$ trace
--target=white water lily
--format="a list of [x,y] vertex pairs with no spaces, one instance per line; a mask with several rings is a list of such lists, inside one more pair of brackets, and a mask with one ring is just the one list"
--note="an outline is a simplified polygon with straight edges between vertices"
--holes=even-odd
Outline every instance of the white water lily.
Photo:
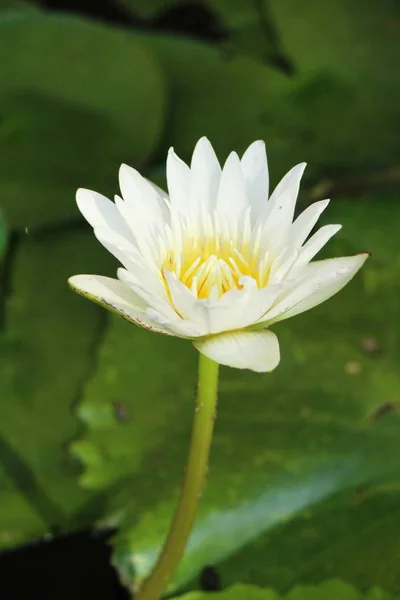
[[231,152],[222,170],[209,140],[201,138],[194,149],[190,168],[170,149],[167,160],[168,195],[142,177],[135,169],[122,164],[119,176],[122,198],[116,195],[115,203],[93,191],[81,189],[77,192],[78,207],[92,227],[99,242],[119,260],[123,267],[118,269],[117,279],[96,275],[78,275],[70,278],[69,283],[78,292],[114,311],[129,321],[153,331],[191,340],[198,351],[220,364],[262,372],[273,370],[280,361],[279,342],[268,326],[314,307],[329,298],[347,284],[366,260],[367,254],[309,262],[339,229],[340,225],[324,225],[307,240],[328,200],[318,201],[307,208],[293,221],[296,201],[305,163],[299,164],[288,172],[268,199],[269,180],[265,144],[259,140],[251,144],[241,159],[235,152]]

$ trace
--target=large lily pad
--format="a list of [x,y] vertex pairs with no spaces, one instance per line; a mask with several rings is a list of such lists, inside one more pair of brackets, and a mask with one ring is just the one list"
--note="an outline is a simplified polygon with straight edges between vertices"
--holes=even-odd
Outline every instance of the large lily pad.
[[227,56],[223,50],[198,41],[164,35],[139,34],[137,39],[156,54],[169,82],[170,98],[165,139],[185,158],[190,158],[195,142],[203,135],[209,136],[222,162],[231,150],[243,151],[254,139],[265,138],[276,154],[271,168],[277,171],[282,166],[279,149],[283,144],[286,154],[286,165],[300,155],[298,145],[293,146],[293,140],[277,139],[276,131],[270,127],[271,118],[278,118],[275,109],[286,92],[287,80],[282,74],[262,65],[257,61],[241,55]]
[[[231,52],[236,50],[250,53],[262,58],[268,63],[279,64],[279,66],[287,69],[288,65],[284,62],[280,52],[278,38],[274,30],[273,23],[268,17],[267,6],[265,2],[249,2],[245,0],[203,0],[203,6],[211,11],[220,22],[229,40],[226,49]],[[130,12],[145,19],[150,19],[161,15],[174,8],[193,4],[193,0],[119,0],[120,4]]]
[[[283,47],[295,64],[297,72],[305,87],[296,104],[307,121],[317,132],[326,116],[323,105],[318,111],[318,97],[320,90],[312,81],[330,81],[335,88],[326,90],[327,97],[331,93],[335,94],[338,110],[332,113],[331,134],[338,130],[346,131],[349,139],[356,132],[356,138],[348,144],[343,143],[342,152],[350,158],[349,171],[356,166],[362,172],[398,162],[400,155],[400,144],[396,133],[400,126],[400,117],[398,109],[400,101],[400,74],[397,66],[400,60],[400,48],[397,28],[400,17],[400,4],[394,0],[384,0],[378,3],[361,0],[340,0],[333,2],[321,2],[317,0],[306,0],[300,4],[295,0],[265,0],[280,36]],[[347,116],[351,110],[356,126],[348,130]],[[354,148],[356,156],[349,157],[349,146],[357,144]],[[336,88],[342,88],[344,94],[342,98],[336,96]],[[374,152],[373,145],[379,145],[379,152]],[[322,141],[321,136],[315,136],[316,143]],[[346,105],[346,92],[351,106]],[[288,112],[294,106],[289,103]]]
[[[168,79],[170,92],[166,146],[172,144],[185,159],[189,158],[195,142],[201,135],[207,135],[213,143],[222,161],[233,148],[241,152],[254,138],[266,139],[274,182],[290,166],[302,160],[310,163],[307,178],[362,176],[391,163],[400,152],[395,124],[398,118],[398,111],[394,114],[392,98],[388,99],[387,87],[380,85],[375,87],[373,112],[370,102],[354,80],[338,69],[322,64],[320,68],[304,69],[291,78],[251,57],[238,54],[229,55],[221,48],[213,48],[201,42],[176,38],[143,34],[138,37],[145,46],[155,52]],[[378,55],[373,66],[379,71],[380,62],[385,62],[385,55]]]
[[[399,475],[400,421],[394,409],[380,419],[380,410],[400,395],[399,350],[397,337],[399,257],[395,244],[397,204],[364,200],[362,204],[339,203],[330,209],[329,219],[346,225],[333,249],[336,254],[368,249],[375,254],[355,281],[329,303],[274,328],[281,341],[282,363],[274,373],[264,376],[222,368],[218,417],[208,482],[200,507],[196,526],[172,587],[186,584],[207,564],[221,565],[225,581],[272,579],[277,590],[288,589],[287,572],[293,567],[285,552],[279,557],[280,570],[273,571],[277,542],[270,544],[271,534],[286,522],[292,534],[290,542],[305,564],[308,546],[295,521],[308,508],[314,518],[326,518],[331,500],[341,493],[356,499],[356,490],[378,490],[390,483],[396,492]],[[116,487],[103,522],[122,525],[116,540],[115,562],[126,582],[139,581],[147,574],[162,544],[176,501],[188,443],[196,376],[196,357],[188,342],[151,335],[113,318],[99,354],[98,371],[88,383],[79,413],[89,428],[88,436],[73,447],[87,466],[81,482],[95,491]],[[346,559],[348,580],[360,586],[372,578],[391,589],[398,587],[398,556],[389,552],[374,565],[371,549],[360,544],[359,552],[333,555],[328,576],[333,576]],[[314,527],[315,545],[320,556],[334,545],[353,542],[347,503],[338,503],[339,517],[347,526],[326,531]],[[393,547],[398,538],[392,522],[384,521],[380,528],[381,543]],[[360,517],[360,527],[369,527],[367,509]],[[317,567],[305,579],[320,579]],[[371,339],[379,346],[380,352],[370,351]],[[252,556],[253,565],[245,560],[241,551]]]
[[191,1],[189,0],[121,0],[117,1],[129,11],[144,18],[151,18],[162,12],[167,10],[172,7],[186,3]]
[[332,580],[323,583],[317,586],[296,586],[289,592],[282,596],[271,588],[265,589],[254,586],[237,584],[223,591],[210,594],[201,592],[194,592],[181,596],[181,600],[287,600],[395,600],[395,597],[387,594],[377,588],[372,589],[366,593],[361,593],[349,585],[339,580]]
[[3,156],[0,190],[3,205],[11,225],[21,227],[53,223],[77,216],[76,208],[70,201],[77,187],[89,187],[113,194],[116,189],[116,177],[120,163],[126,162],[135,166],[145,164],[157,143],[163,126],[165,94],[163,77],[150,51],[142,47],[128,32],[65,16],[48,16],[41,12],[6,18],[0,21],[0,55],[4,56],[0,77],[0,145]]
[[25,236],[14,244],[13,252],[7,258],[12,261],[11,281],[7,287],[8,297],[2,299],[2,330],[0,334],[0,508],[0,547],[12,546],[36,539],[46,534],[75,529],[87,524],[99,510],[100,498],[95,498],[78,486],[79,464],[68,454],[68,445],[82,431],[74,413],[74,407],[86,377],[93,367],[97,343],[101,338],[106,314],[88,303],[84,303],[69,290],[66,280],[68,276],[80,270],[107,270],[110,261],[86,232],[72,231],[38,237]]
[[7,227],[3,213],[0,210],[0,261],[6,249],[7,241]]
[[22,0],[0,0],[0,11],[14,11],[18,10],[25,11],[34,11],[40,8],[29,2]]
[[207,5],[218,17],[226,30],[233,49],[253,55],[271,65],[288,73],[292,72],[291,60],[283,54],[280,42],[280,37],[274,23],[269,14],[268,3],[263,1],[259,2],[248,2],[244,0],[206,0]]

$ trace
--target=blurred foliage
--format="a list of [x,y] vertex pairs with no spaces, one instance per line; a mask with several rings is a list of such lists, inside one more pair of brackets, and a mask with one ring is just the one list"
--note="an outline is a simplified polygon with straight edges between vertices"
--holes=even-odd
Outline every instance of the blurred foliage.
[[[398,197],[366,192],[389,173],[392,184],[398,182],[400,101],[398,25],[400,9],[395,0],[340,0],[333,2],[282,0],[204,0],[203,5],[223,33],[218,41],[163,33],[152,26],[159,17],[194,4],[189,1],[119,0],[126,11],[141,20],[141,31],[108,25],[65,14],[57,16],[19,0],[0,0],[0,145],[3,157],[0,173],[0,201],[8,231],[0,223],[0,355],[0,546],[11,546],[90,524],[121,525],[115,543],[114,561],[127,584],[144,577],[155,559],[174,508],[190,433],[196,372],[196,356],[184,341],[159,337],[131,327],[69,292],[66,277],[79,272],[114,273],[117,264],[100,248],[78,214],[73,198],[76,187],[89,187],[110,195],[117,191],[117,169],[124,161],[161,180],[166,151],[171,144],[187,160],[198,137],[208,135],[222,160],[232,148],[242,151],[254,138],[266,139],[274,182],[297,161],[309,160],[308,180],[316,197],[330,180],[342,197],[327,210],[328,221],[344,223],[344,230],[331,247],[331,253],[374,252],[366,268],[346,290],[323,307],[276,327],[282,346],[282,365],[268,376],[222,370],[220,405],[209,479],[194,533],[173,587],[197,587],[195,577],[207,563],[216,565],[225,585],[238,582],[272,586],[282,594],[298,583],[315,585],[325,578],[340,577],[363,591],[378,585],[395,593],[399,591],[400,454],[398,309],[400,256],[396,241],[400,210]],[[285,600],[330,600],[341,585],[340,598],[390,600],[377,590],[362,595],[338,582],[288,592]],[[215,598],[274,599],[277,592],[235,586]],[[346,196],[347,187],[364,193],[357,199]],[[195,592],[187,600],[203,598]]]
[[1,211],[0,214],[0,261],[6,249],[7,245],[7,239],[8,235],[7,232],[7,228],[4,216]]
[[[78,213],[72,200],[78,182],[83,187],[99,186],[104,192],[112,194],[119,165],[124,161],[139,167],[145,163],[160,136],[165,100],[164,78],[152,55],[136,43],[128,33],[68,17],[52,17],[39,13],[25,18],[17,17],[0,22],[0,51],[7,52],[7,59],[0,72],[0,114],[1,118],[0,141],[4,156],[0,181],[0,195],[11,224],[18,226],[33,226],[73,217]],[[26,200],[27,192],[35,201]]]
[[83,430],[73,413],[84,379],[93,366],[93,353],[104,323],[104,315],[91,307],[82,306],[80,300],[70,293],[65,282],[70,274],[82,268],[89,270],[103,270],[107,264],[107,257],[92,243],[91,236],[82,232],[67,231],[60,235],[56,232],[36,238],[30,235],[20,241],[13,250],[9,287],[12,291],[2,308],[6,326],[0,337],[0,384],[2,401],[0,405],[0,494],[1,500],[0,523],[0,545],[13,546],[45,535],[82,526],[96,514],[96,501],[92,496],[77,485],[78,465],[68,456],[68,445]]
[[24,0],[0,0],[0,11],[16,11],[21,10],[25,12],[33,10],[37,10],[37,6],[29,2],[25,2]]
[[147,19],[153,17],[159,13],[177,5],[181,5],[191,1],[189,0],[141,0],[117,0],[131,12],[134,14]]
[[283,596],[279,595],[273,589],[262,589],[255,586],[236,585],[221,592],[212,593],[194,592],[181,596],[181,600],[259,600],[396,600],[394,596],[386,594],[376,587],[363,595],[347,584],[337,580],[331,580],[317,586],[297,586]]

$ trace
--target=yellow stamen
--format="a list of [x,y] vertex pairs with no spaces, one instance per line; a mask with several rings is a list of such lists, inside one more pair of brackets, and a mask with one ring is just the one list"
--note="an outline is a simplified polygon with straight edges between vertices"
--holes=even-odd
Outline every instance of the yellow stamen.
[[270,259],[268,253],[261,252],[261,229],[252,234],[250,224],[249,215],[244,216],[245,220],[239,240],[238,223],[234,228],[233,233],[229,231],[229,224],[225,219],[221,224],[215,214],[213,219],[203,218],[201,232],[193,234],[193,228],[189,232],[186,224],[181,223],[180,231],[168,233],[167,240],[170,245],[166,253],[160,269],[161,274],[164,269],[173,272],[180,281],[191,290],[194,296],[202,299],[209,298],[211,294],[220,297],[225,293],[233,289],[240,289],[244,286],[239,282],[242,276],[253,277],[259,289],[268,284],[270,269]]

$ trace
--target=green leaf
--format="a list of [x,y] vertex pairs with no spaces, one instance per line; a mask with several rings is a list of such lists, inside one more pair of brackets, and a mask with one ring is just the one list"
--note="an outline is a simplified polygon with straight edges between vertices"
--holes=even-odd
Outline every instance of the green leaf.
[[[399,353],[397,329],[400,262],[396,242],[398,203],[366,200],[359,204],[338,203],[329,211],[329,221],[344,223],[344,231],[333,246],[334,255],[369,249],[374,255],[353,282],[329,303],[274,327],[281,344],[282,364],[270,375],[222,369],[218,417],[208,482],[200,507],[195,529],[171,590],[188,582],[208,563],[220,568],[225,582],[245,581],[266,584],[283,591],[297,582],[316,582],[326,555],[325,569],[332,578],[345,565],[348,581],[362,587],[365,581],[398,586],[398,552],[381,553],[383,544],[393,549],[398,541],[394,521],[384,518],[379,523],[378,561],[369,537],[371,513],[367,502],[358,527],[366,534],[353,554],[350,546],[358,541],[347,512],[357,498],[356,489],[369,489],[373,498],[383,488],[382,506],[399,504],[398,483],[400,439],[400,421],[395,408],[382,418],[373,417],[378,406],[391,402],[400,394]],[[81,483],[95,490],[120,489],[112,495],[103,523],[122,525],[115,541],[115,562],[126,582],[140,581],[148,572],[160,548],[174,510],[185,460],[191,424],[196,374],[196,356],[186,341],[155,336],[113,319],[99,354],[98,370],[86,387],[84,401],[78,411],[90,430],[86,438],[74,445],[74,450],[87,466]],[[343,520],[343,527],[328,527],[329,506],[342,493],[337,518]],[[297,524],[313,516],[328,528],[312,527],[309,539]],[[381,352],[369,353],[363,347],[366,338],[376,339]],[[291,534],[286,541],[271,535],[287,526]],[[283,553],[275,552],[282,543]],[[300,577],[307,564],[306,577]]]
[[[312,81],[330,81],[335,94],[343,90],[342,98],[336,97],[336,109],[333,113],[330,131],[336,141],[335,129],[346,131],[349,138],[356,133],[353,145],[356,157],[348,155],[350,143],[342,146],[343,153],[361,171],[393,164],[400,155],[400,144],[395,132],[400,128],[400,117],[398,107],[400,100],[400,74],[397,66],[400,60],[400,46],[398,42],[398,24],[400,17],[400,4],[394,0],[383,0],[379,3],[362,0],[340,0],[328,3],[317,0],[306,0],[300,4],[295,0],[264,0],[280,33],[282,45],[295,64],[301,80],[305,82],[303,97],[303,115],[316,134],[310,141],[316,144],[323,139],[317,134],[322,119],[326,120],[328,116],[323,107],[318,112],[318,88],[313,91],[317,95],[314,102]],[[346,102],[346,88],[350,107]],[[350,113],[356,123],[351,124]],[[379,146],[379,153],[372,147]],[[307,93],[307,79],[309,88]]]
[[214,600],[212,599],[221,600],[281,600],[281,598],[273,589],[264,589],[254,586],[238,584],[220,592],[211,593],[201,592],[192,592],[178,597],[182,600]]
[[38,237],[31,236],[20,238],[13,250],[12,274],[7,297],[1,299],[2,330],[0,334],[0,387],[1,391],[0,414],[0,546],[14,546],[57,531],[69,531],[87,525],[101,509],[101,497],[92,495],[78,486],[79,464],[67,453],[70,441],[81,434],[82,429],[73,411],[85,379],[91,371],[94,362],[96,345],[101,337],[106,313],[81,299],[71,292],[67,284],[67,277],[81,270],[107,270],[110,262],[104,252],[93,242],[92,235],[87,232],[64,232],[60,235],[56,233]]
[[7,228],[3,213],[0,210],[0,261],[6,249],[8,235],[7,234]]
[[[395,130],[399,112],[394,116],[390,95],[382,86],[379,92],[389,111],[372,110],[369,99],[362,97],[356,83],[340,71],[326,67],[307,71],[290,78],[248,56],[228,55],[222,50],[195,41],[144,34],[137,37],[143,45],[155,52],[169,81],[170,99],[167,119],[169,131],[168,142],[158,154],[158,159],[163,157],[171,143],[183,158],[189,159],[195,143],[203,134],[209,136],[222,162],[232,149],[242,152],[254,139],[266,139],[274,184],[287,168],[302,160],[310,164],[305,176],[310,180],[353,176],[361,177],[392,163],[400,153],[399,138]],[[384,56],[380,55],[376,61],[377,69]]]
[[395,600],[394,596],[388,595],[377,588],[364,594],[357,591],[354,588],[343,582],[338,580],[330,580],[322,583],[316,586],[297,586],[285,595],[281,596],[271,589],[262,589],[255,586],[238,584],[219,592],[214,593],[196,592],[189,593],[178,597],[182,600],[205,600],[209,599],[222,600]]
[[238,50],[251,54],[264,61],[287,72],[292,70],[291,65],[287,58],[283,55],[278,34],[275,30],[273,21],[269,17],[267,2],[249,2],[245,0],[206,0],[206,4],[219,18],[227,32],[231,43]]
[[[283,58],[280,51],[278,38],[274,29],[273,24],[269,18],[266,4],[262,2],[248,2],[248,0],[204,0],[203,5],[211,11],[223,26],[228,37],[228,43],[223,43],[227,51],[239,50],[253,54],[269,63],[276,64],[279,60],[281,67]],[[119,2],[128,12],[145,19],[152,19],[175,7],[193,4],[193,0],[119,0]],[[288,65],[284,62],[284,68]]]
[[186,3],[190,3],[191,0],[118,0],[122,6],[126,7],[128,11],[143,18],[148,19],[155,17],[157,14],[165,11],[172,7]]
[[[137,38],[144,46],[155,53],[169,81],[170,99],[167,119],[169,132],[168,145],[173,144],[177,152],[185,159],[190,158],[194,145],[202,135],[209,136],[222,162],[232,149],[242,152],[255,139],[266,139],[273,154],[272,170],[281,175],[281,170],[304,155],[301,141],[289,136],[283,137],[278,125],[271,128],[271,123],[279,119],[279,106],[287,90],[288,81],[286,77],[248,57],[239,55],[229,56],[222,50],[197,41],[141,33]],[[165,159],[166,145],[160,158]]]
[[0,0],[0,13],[3,11],[20,11],[18,10],[25,11],[35,11],[39,10],[39,7],[29,2],[22,0]]
[[123,161],[137,167],[145,163],[157,144],[164,119],[165,90],[162,74],[150,51],[144,48],[127,32],[69,17],[48,16],[39,13],[28,18],[10,18],[0,23],[0,52],[7,57],[0,72],[0,145],[4,158],[0,189],[1,198],[10,225],[20,227],[43,225],[75,217],[77,213],[73,197],[78,186],[99,189],[112,195],[116,189],[118,168]]

